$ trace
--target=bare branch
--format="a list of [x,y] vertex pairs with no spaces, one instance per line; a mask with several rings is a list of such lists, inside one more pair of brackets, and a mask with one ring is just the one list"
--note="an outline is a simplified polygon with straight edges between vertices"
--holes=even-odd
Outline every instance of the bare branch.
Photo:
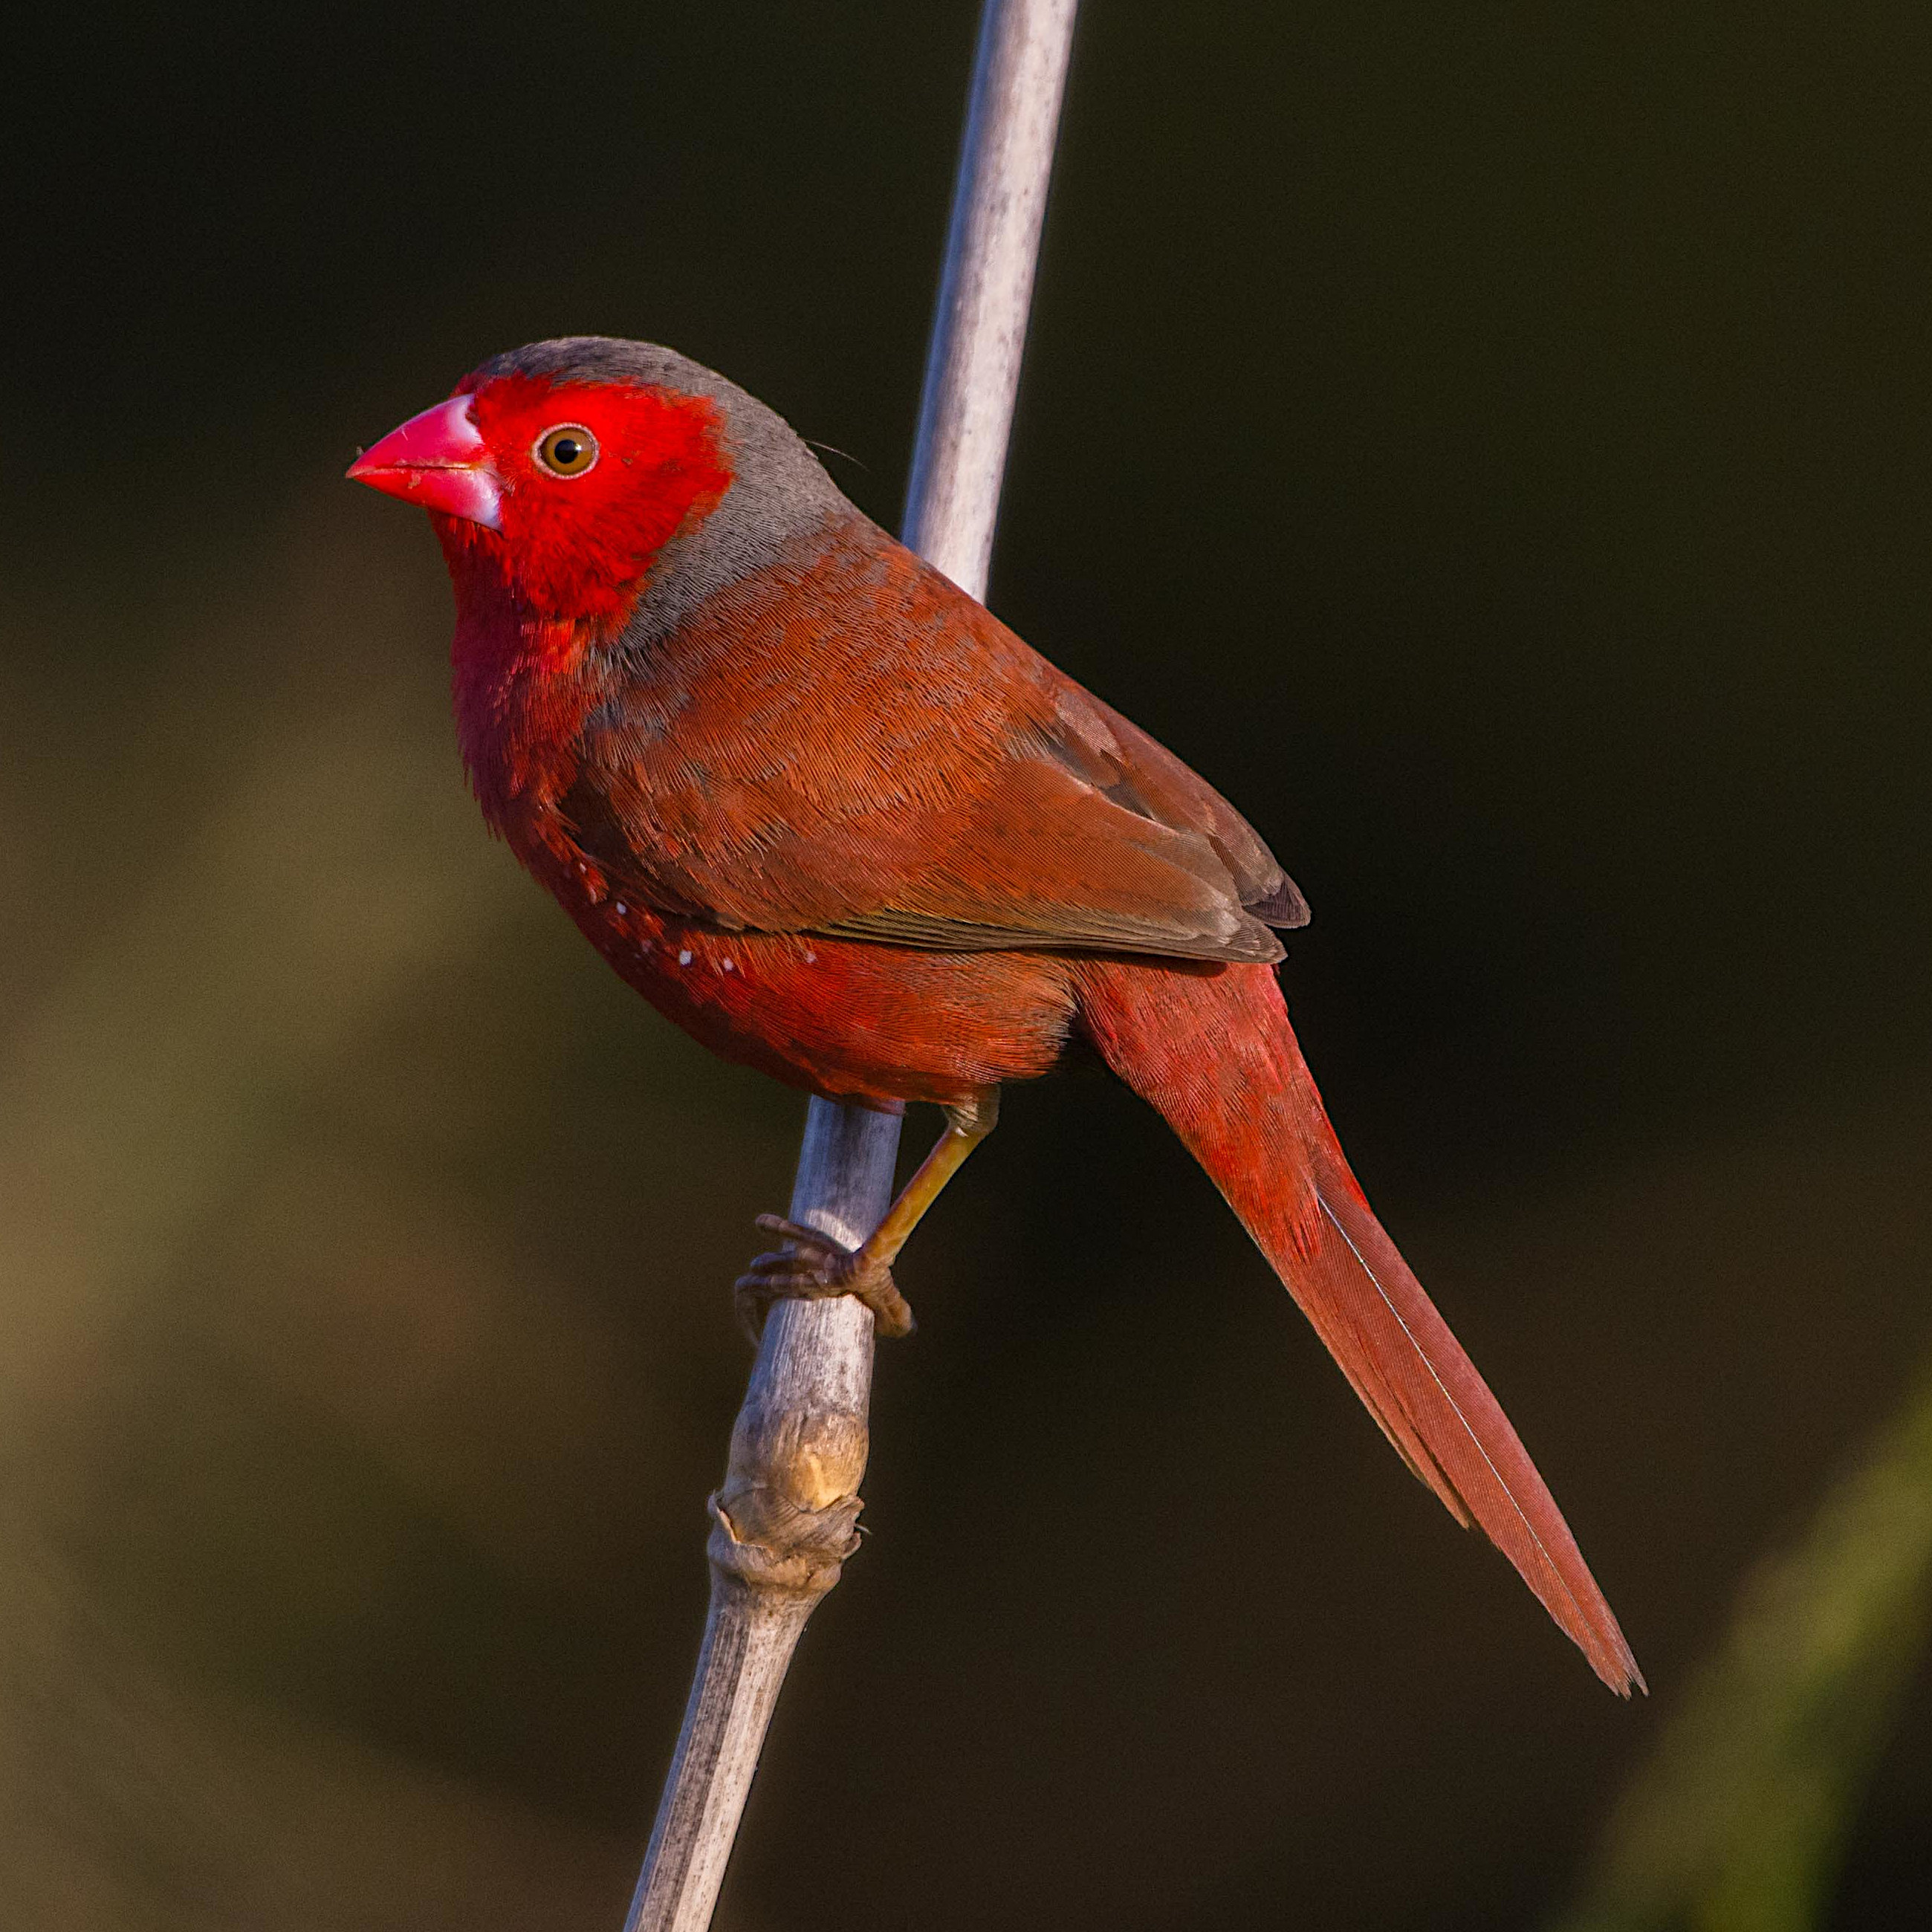
[[985,593],[1076,8],[1075,0],[988,0],[985,9],[908,490],[904,540],[974,597]]
[[[856,1545],[873,1349],[872,1316],[855,1299],[778,1303],[767,1323],[733,1436],[726,1482],[712,1500],[711,1601],[692,1690],[626,1932],[700,1932],[708,1925],[772,1708],[803,1624]],[[986,0],[908,495],[906,541],[976,597],[985,590],[1076,0]],[[878,1223],[890,1204],[899,1126],[898,1117],[812,1100],[790,1213],[854,1247]]]

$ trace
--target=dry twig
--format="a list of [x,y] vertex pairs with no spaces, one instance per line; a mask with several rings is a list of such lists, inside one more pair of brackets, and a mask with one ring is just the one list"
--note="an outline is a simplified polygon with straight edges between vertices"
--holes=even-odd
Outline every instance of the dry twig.
[[[873,1351],[872,1315],[855,1299],[780,1302],[767,1322],[732,1441],[724,1486],[712,1499],[711,1602],[692,1690],[626,1932],[699,1932],[708,1924],[772,1708],[802,1627],[856,1546]],[[908,497],[906,541],[976,597],[984,592],[1076,0],[986,0]],[[890,1205],[899,1124],[896,1118],[814,1100],[811,1105],[790,1216],[856,1247]]]

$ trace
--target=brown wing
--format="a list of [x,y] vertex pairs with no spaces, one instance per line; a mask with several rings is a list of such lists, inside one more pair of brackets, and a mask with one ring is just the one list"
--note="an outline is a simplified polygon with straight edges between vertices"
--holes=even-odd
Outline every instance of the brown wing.
[[1052,668],[961,591],[871,525],[856,520],[820,560],[777,582],[755,579],[714,600],[675,638],[635,661],[617,659],[581,742],[580,773],[562,807],[584,849],[640,899],[730,928],[812,932],[949,950],[1075,949],[1252,962],[1282,956],[1270,926],[1305,923],[1306,907],[1258,837],[1227,803],[1166,749]]

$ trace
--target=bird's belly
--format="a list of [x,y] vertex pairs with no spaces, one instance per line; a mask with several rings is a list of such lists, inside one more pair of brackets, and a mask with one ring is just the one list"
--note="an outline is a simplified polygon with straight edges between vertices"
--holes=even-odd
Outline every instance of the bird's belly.
[[620,975],[671,1019],[721,1056],[755,1066],[788,1083],[839,1099],[954,1103],[1005,1081],[1036,1077],[1060,1058],[1073,1016],[1072,983],[1064,960],[1051,954],[943,952],[801,934],[724,934],[613,900],[573,910],[579,924]]

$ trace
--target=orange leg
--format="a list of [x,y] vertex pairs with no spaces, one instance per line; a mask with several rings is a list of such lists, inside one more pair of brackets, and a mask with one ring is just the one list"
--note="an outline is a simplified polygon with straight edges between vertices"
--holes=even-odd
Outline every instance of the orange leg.
[[849,1249],[821,1232],[776,1215],[760,1215],[755,1223],[762,1231],[785,1240],[787,1249],[760,1256],[735,1287],[740,1317],[755,1342],[772,1302],[782,1298],[814,1299],[852,1294],[872,1310],[878,1334],[894,1339],[910,1334],[915,1325],[911,1312],[892,1278],[890,1269],[916,1226],[968,1156],[998,1124],[998,1089],[992,1089],[964,1106],[946,1108],[947,1127],[875,1230],[857,1250]]

